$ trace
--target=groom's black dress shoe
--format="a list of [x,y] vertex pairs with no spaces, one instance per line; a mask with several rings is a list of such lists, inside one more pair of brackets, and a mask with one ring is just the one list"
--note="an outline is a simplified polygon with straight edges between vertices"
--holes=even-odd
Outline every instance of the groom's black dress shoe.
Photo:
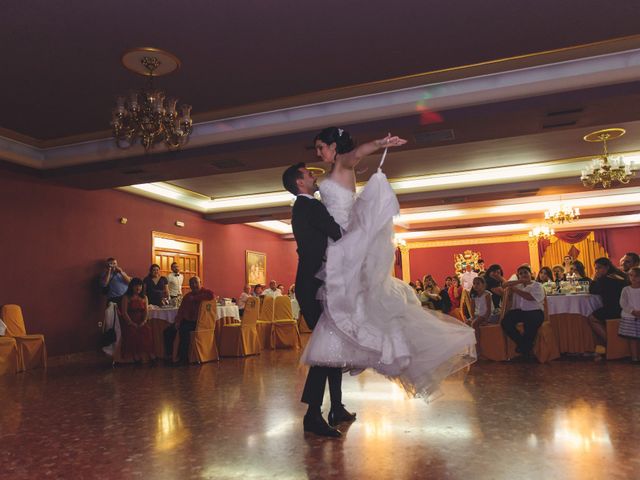
[[338,424],[344,422],[353,422],[356,418],[356,414],[348,412],[345,408],[343,404],[339,406],[334,408],[332,407],[329,413],[328,419],[331,426],[334,427]]
[[328,425],[324,419],[320,414],[306,414],[303,421],[304,431],[313,433],[317,435],[322,436],[337,438],[342,436],[341,432],[334,428]]

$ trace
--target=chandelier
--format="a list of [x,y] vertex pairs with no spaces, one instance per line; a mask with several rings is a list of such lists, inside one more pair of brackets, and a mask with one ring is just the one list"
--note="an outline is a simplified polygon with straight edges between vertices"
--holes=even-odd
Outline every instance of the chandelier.
[[540,225],[542,226],[537,226],[533,228],[533,229],[529,231],[529,237],[533,239],[547,239],[554,235],[555,231],[551,228],[545,225]]
[[133,91],[127,96],[117,96],[116,106],[113,110],[111,124],[116,144],[121,148],[129,148],[139,140],[147,152],[156,144],[162,142],[170,149],[176,149],[186,144],[192,131],[191,106],[185,104],[179,106],[179,114],[176,108],[177,98],[167,98],[164,92],[153,87],[154,78],[173,72],[180,67],[180,61],[170,53],[152,48],[137,48],[125,52],[122,57],[122,64],[128,69],[146,78],[146,87],[139,91]]
[[550,224],[562,224],[566,222],[569,223],[579,218],[580,214],[579,208],[575,208],[563,205],[562,206],[550,209],[545,212],[545,221]]
[[627,132],[621,128],[610,128],[593,132],[583,137],[586,142],[603,142],[604,154],[600,157],[592,160],[591,164],[587,168],[582,170],[581,176],[581,180],[584,186],[592,188],[600,184],[605,188],[609,188],[613,182],[618,182],[623,184],[627,184],[633,176],[631,161],[620,156],[610,156],[607,147],[607,141],[613,140],[620,137]]

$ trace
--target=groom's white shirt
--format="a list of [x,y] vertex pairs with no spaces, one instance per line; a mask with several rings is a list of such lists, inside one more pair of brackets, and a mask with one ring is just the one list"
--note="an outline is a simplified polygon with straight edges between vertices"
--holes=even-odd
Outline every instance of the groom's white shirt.
[[296,196],[298,197],[303,196],[311,199],[315,199],[316,198],[311,195],[301,193]]

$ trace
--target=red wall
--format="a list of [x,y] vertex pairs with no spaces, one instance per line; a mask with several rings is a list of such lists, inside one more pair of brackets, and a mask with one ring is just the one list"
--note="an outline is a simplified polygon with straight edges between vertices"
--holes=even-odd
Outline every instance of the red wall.
[[500,264],[507,278],[514,272],[519,265],[530,262],[528,242],[511,242],[507,243],[468,245],[414,249],[409,250],[410,258],[411,280],[421,278],[427,274],[431,274],[440,286],[444,285],[445,276],[450,276],[454,274],[454,255],[469,250],[481,253],[481,257],[485,262],[485,269],[494,263]]
[[610,229],[607,230],[608,253],[613,262],[617,265],[619,259],[627,252],[633,252],[640,253],[640,226],[631,227]]
[[[18,174],[0,172],[0,217],[3,223],[0,232],[3,278],[0,284],[0,304],[16,303],[22,306],[28,331],[45,334],[49,353],[53,355],[95,350],[99,338],[97,323],[103,316],[104,298],[98,294],[97,279],[105,259],[113,255],[129,275],[144,277],[151,262],[151,231],[157,231],[203,239],[203,274],[204,284],[219,296],[238,297],[244,284],[245,250],[255,250],[267,253],[267,276],[287,286],[294,282],[297,263],[295,242],[282,240],[275,234],[243,225],[223,225],[205,220],[198,214],[118,191],[87,191],[52,185]],[[177,219],[187,224],[183,229],[173,226]],[[127,217],[128,223],[122,226],[118,221],[119,217]]]

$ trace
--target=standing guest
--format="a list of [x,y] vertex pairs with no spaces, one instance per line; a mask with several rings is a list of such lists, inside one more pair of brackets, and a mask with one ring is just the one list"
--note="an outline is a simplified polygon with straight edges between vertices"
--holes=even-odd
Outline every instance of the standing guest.
[[449,299],[451,303],[450,310],[446,313],[460,319],[460,313],[459,313],[462,291],[463,289],[461,285],[460,280],[457,276],[451,276],[451,285],[448,290]]
[[246,301],[252,296],[251,293],[251,286],[247,283],[244,287],[243,291],[240,295],[237,301],[237,304],[239,311],[240,316],[242,317],[245,309]]
[[168,282],[166,277],[160,275],[160,267],[156,264],[152,264],[149,269],[149,274],[143,279],[144,287],[144,292],[148,299],[150,305],[161,306],[163,305],[163,299],[168,299],[169,295]]
[[416,292],[418,294],[424,291],[425,287],[423,283],[420,279],[416,279],[414,283],[414,288]]
[[620,268],[627,274],[631,269],[636,267],[640,267],[640,257],[637,253],[633,252],[627,252],[620,260]]
[[580,260],[575,260],[571,263],[569,273],[574,279],[578,281],[588,282],[591,285],[592,281],[588,276],[584,265]]
[[173,262],[171,265],[171,273],[167,277],[169,298],[175,298],[182,295],[182,287],[184,279],[183,275],[180,272],[180,268],[177,262]]
[[[181,363],[187,364],[191,332],[195,331],[199,313],[200,303],[203,301],[209,301],[214,299],[214,295],[212,291],[202,287],[200,278],[196,276],[189,278],[189,284],[191,291],[186,294],[183,299],[176,316],[173,336],[175,339],[175,331],[179,332],[180,337],[178,355]],[[168,344],[173,345],[173,339],[169,342],[166,334],[165,337],[165,350]]]
[[476,267],[474,270],[478,275],[479,276],[483,276],[485,273],[485,266],[484,261],[483,259],[479,259],[477,263]]
[[[517,269],[518,280],[504,283],[507,298],[512,300],[511,308],[506,314],[502,322],[502,327],[505,332],[517,345],[516,350],[526,360],[530,358],[537,333],[544,320],[544,304],[545,292],[541,284],[532,280],[532,273],[529,265],[522,265]],[[524,326],[524,334],[520,333],[517,328],[517,324],[522,322]]]
[[256,284],[253,289],[253,294],[251,294],[255,297],[262,297],[264,294],[264,286],[260,284]]
[[633,362],[640,362],[640,267],[632,267],[629,271],[628,275],[631,285],[625,287],[622,291],[620,299],[620,303],[622,311],[621,316],[621,320],[618,335],[628,338],[630,346],[632,359]]
[[503,270],[499,264],[492,264],[487,270],[485,276],[486,288],[491,294],[494,307],[499,309],[504,292],[503,285],[505,282]]
[[130,282],[127,290],[121,301],[122,352],[126,355],[130,355],[134,361],[139,362],[149,358],[153,359],[152,342],[152,332],[148,323],[147,312],[147,299],[143,291],[143,281],[138,278],[133,278]]
[[107,302],[113,302],[119,305],[122,297],[126,292],[131,279],[118,264],[115,258],[111,257],[106,260],[105,270],[101,276],[100,281],[101,286],[107,298]]
[[553,266],[552,270],[553,272],[553,280],[557,283],[566,280],[565,271],[565,270],[563,266],[558,264],[558,265]]
[[543,283],[552,282],[554,281],[553,276],[554,278],[554,275],[550,267],[544,266],[542,266],[536,278],[536,281],[543,284]]
[[266,296],[277,297],[282,296],[282,291],[277,287],[277,283],[275,280],[271,280],[268,289],[264,291],[264,295]]
[[465,290],[470,291],[473,285],[473,279],[477,277],[479,273],[473,272],[471,264],[467,264],[465,268],[465,272],[461,276],[461,282],[462,286]]
[[596,361],[602,360],[603,355],[606,351],[606,320],[620,318],[621,309],[620,302],[621,293],[627,282],[626,276],[624,272],[615,267],[609,259],[604,256],[595,260],[595,278],[589,289],[590,293],[600,295],[602,300],[603,306],[592,313],[589,317],[589,323],[594,334],[596,346],[595,357]]
[[570,270],[571,265],[574,260],[574,258],[573,257],[569,255],[565,255],[563,258],[563,262],[562,266],[563,266],[565,272],[569,272]]

